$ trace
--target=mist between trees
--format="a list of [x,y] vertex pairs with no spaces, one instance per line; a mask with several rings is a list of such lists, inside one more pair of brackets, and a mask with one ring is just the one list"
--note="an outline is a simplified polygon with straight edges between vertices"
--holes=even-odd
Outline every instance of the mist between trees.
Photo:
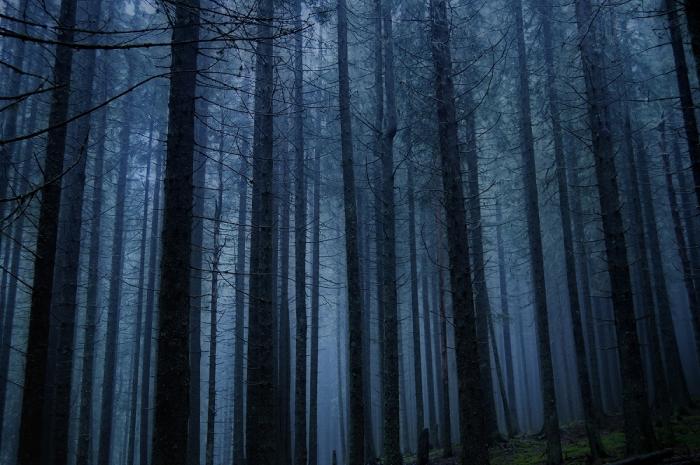
[[700,72],[700,2],[689,0],[492,0],[1,0],[0,21],[0,465],[293,465],[579,463],[696,463],[700,458],[700,141],[696,110]]

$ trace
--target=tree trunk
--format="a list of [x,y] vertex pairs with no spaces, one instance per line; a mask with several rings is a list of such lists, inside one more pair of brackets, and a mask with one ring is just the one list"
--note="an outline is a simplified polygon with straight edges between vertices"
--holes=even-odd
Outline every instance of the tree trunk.
[[546,70],[546,91],[551,122],[559,200],[559,210],[563,240],[569,307],[574,340],[575,353],[574,353],[577,378],[583,409],[586,434],[592,460],[596,461],[606,455],[599,433],[599,413],[595,408],[590,380],[589,368],[586,363],[586,353],[581,310],[578,289],[578,283],[571,225],[570,205],[560,116],[558,91],[556,85],[555,65],[553,54],[552,21],[549,6],[539,1],[538,5],[541,16],[544,57]]
[[502,227],[503,222],[500,202],[496,203],[497,214],[497,225],[496,230],[497,250],[499,270],[499,281],[500,295],[501,315],[503,328],[504,350],[504,355],[506,368],[505,372],[511,423],[508,426],[511,436],[517,434],[519,427],[515,389],[515,382],[513,364],[513,355],[511,337],[511,319],[509,305],[506,271],[505,253],[503,244]]
[[[683,43],[683,36],[677,10],[676,0],[666,0],[665,5],[666,6],[671,45],[675,64],[675,71],[687,142],[689,154],[695,187],[695,192],[698,204],[700,204],[700,141],[693,97],[688,74],[688,70]],[[693,33],[691,37],[694,52],[696,49],[697,35]],[[693,16],[694,20],[688,22],[690,27],[697,23],[697,16]],[[700,70],[700,64],[696,64],[697,69]],[[685,3],[694,3],[688,0]]]
[[[439,240],[437,268],[438,266],[438,287],[437,291],[439,296],[440,340],[441,379],[440,388],[442,392],[442,436],[443,458],[452,457],[453,453],[452,448],[451,415],[449,388],[449,374],[447,344],[447,322],[444,298],[444,288],[443,266],[441,262],[442,246]],[[442,232],[437,233],[442,237]]]
[[547,443],[547,464],[552,465],[562,463],[561,440],[557,407],[550,338],[543,251],[537,187],[534,139],[532,128],[531,103],[529,85],[529,72],[525,44],[522,5],[521,0],[513,0],[512,4],[515,20],[519,74],[518,94],[520,134],[523,180],[525,191],[525,203],[527,220],[528,238],[535,310],[535,327],[541,375],[541,388],[543,404],[544,427]]
[[[469,258],[469,246],[459,156],[457,126],[447,10],[446,0],[430,0],[431,44],[434,70],[438,125],[439,146],[449,258],[456,350],[459,403],[461,455],[459,460],[462,465],[469,463],[477,465],[489,463],[488,447],[481,439],[485,429],[483,408],[484,404],[480,372]],[[448,368],[443,365],[443,372]]]
[[431,323],[431,316],[430,299],[428,281],[429,269],[427,259],[424,254],[422,261],[421,270],[422,304],[423,310],[422,314],[424,339],[428,407],[428,416],[429,436],[435,447],[438,447],[438,424],[435,400],[434,368],[435,370],[432,343],[433,329]]
[[[407,178],[409,221],[409,244],[411,283],[412,334],[414,371],[414,378],[416,402],[416,420],[417,426],[416,431],[417,437],[420,437],[425,426],[424,414],[422,378],[422,365],[420,327],[420,319],[418,289],[418,278],[415,222],[415,205],[412,166],[409,166],[407,170]],[[431,416],[428,420],[432,420]]]
[[624,430],[626,438],[626,453],[630,455],[653,449],[656,441],[649,413],[646,388],[643,376],[643,367],[632,299],[630,273],[621,214],[616,172],[607,105],[609,100],[603,84],[599,57],[592,39],[597,35],[589,0],[576,0],[576,13],[578,29],[581,38],[579,43],[583,68],[592,136],[595,167],[606,252],[619,350],[618,354],[622,370],[624,422]]
[[[48,131],[45,162],[43,169],[43,184],[38,222],[31,301],[29,313],[29,329],[27,341],[19,439],[18,464],[31,465],[40,463],[42,454],[38,453],[44,444],[42,437],[46,392],[44,383],[48,369],[50,316],[51,310],[59,215],[61,206],[61,175],[63,175],[67,126],[62,124],[67,118],[71,85],[73,50],[70,46],[58,45],[52,70],[54,89],[51,93],[51,100],[48,127],[54,128]],[[70,44],[74,38],[77,0],[61,0],[57,43]]]
[[338,26],[338,50],[339,96],[344,210],[345,220],[346,264],[348,304],[348,321],[349,337],[348,352],[349,360],[348,364],[350,417],[349,426],[349,448],[348,465],[362,465],[364,457],[364,428],[362,353],[362,317],[363,313],[359,261],[357,218],[351,120],[349,75],[348,68],[347,9],[346,0],[337,0]]
[[318,465],[318,368],[319,346],[319,316],[320,304],[319,300],[320,272],[320,206],[321,186],[320,177],[321,165],[320,160],[321,152],[319,143],[315,151],[314,178],[313,218],[312,231],[312,272],[311,305],[310,379],[309,394],[309,456],[308,465]]
[[166,165],[164,183],[164,197],[159,312],[159,326],[157,347],[155,417],[153,440],[153,465],[184,465],[187,461],[187,448],[190,381],[189,356],[190,274],[191,258],[193,187],[193,166],[195,139],[196,74],[199,32],[199,0],[186,0],[176,5],[172,44],[172,74],[170,86]]

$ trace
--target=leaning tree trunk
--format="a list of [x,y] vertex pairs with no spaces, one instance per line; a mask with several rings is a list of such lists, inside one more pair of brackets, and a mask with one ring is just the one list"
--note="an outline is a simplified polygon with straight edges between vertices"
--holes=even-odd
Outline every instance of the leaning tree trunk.
[[351,119],[349,75],[348,67],[347,10],[346,0],[337,0],[338,26],[338,60],[340,120],[344,211],[345,220],[346,264],[348,304],[348,325],[349,333],[348,350],[349,360],[348,364],[349,384],[349,442],[348,465],[362,465],[364,458],[364,428],[362,353],[363,332],[362,327],[362,296],[359,265],[358,234],[354,168]]
[[538,199],[534,140],[532,128],[531,103],[529,85],[529,72],[525,44],[522,5],[521,0],[513,0],[518,54],[519,82],[518,94],[520,134],[523,180],[525,191],[525,201],[530,259],[534,295],[535,315],[535,326],[541,377],[541,388],[544,412],[544,431],[547,441],[547,464],[552,465],[562,463],[561,437],[560,433],[554,379],[552,355],[551,351],[542,238]]
[[[63,173],[67,125],[61,124],[67,119],[71,84],[73,49],[69,46],[57,45],[53,68],[53,81],[54,89],[51,93],[51,103],[49,117],[49,128],[46,149],[36,243],[33,280],[29,318],[20,426],[18,460],[19,465],[40,464],[42,454],[38,453],[44,445],[42,434],[46,393],[45,381],[48,368],[50,314],[51,310],[59,215],[61,206],[61,177]],[[57,38],[57,44],[70,44],[74,39],[77,0],[62,0],[58,23],[60,27]]]
[[546,91],[551,122],[559,200],[559,209],[563,240],[568,297],[572,327],[574,338],[576,372],[583,410],[585,428],[592,460],[595,461],[606,454],[600,437],[599,426],[599,414],[596,410],[590,380],[589,368],[586,363],[586,351],[580,302],[579,297],[575,255],[572,232],[567,177],[560,116],[558,91],[556,85],[555,65],[554,61],[550,7],[541,2],[538,4],[542,20],[542,32],[546,74]]
[[487,445],[480,439],[485,428],[482,385],[480,373],[475,319],[473,309],[473,297],[469,256],[469,245],[460,166],[459,148],[450,44],[446,0],[430,0],[431,41],[435,83],[440,157],[449,258],[456,348],[460,427],[461,464],[487,464],[489,460]]
[[579,43],[585,82],[589,116],[593,142],[593,150],[608,269],[611,287],[612,299],[619,350],[618,354],[621,366],[623,390],[624,430],[626,438],[626,453],[630,455],[654,449],[656,441],[647,403],[647,391],[643,374],[643,366],[633,304],[629,264],[626,249],[624,229],[621,213],[612,139],[610,131],[608,110],[606,106],[609,101],[604,85],[600,57],[592,38],[597,36],[590,0],[576,0],[576,16],[580,39]]
[[172,75],[170,85],[166,164],[164,183],[164,197],[161,266],[157,348],[155,414],[153,441],[153,465],[185,465],[187,461],[187,447],[190,379],[189,362],[190,265],[191,257],[193,186],[193,164],[195,140],[195,120],[196,76],[199,30],[199,0],[185,0],[177,4],[175,12],[175,25],[172,36]]
[[[679,20],[676,0],[666,0],[666,5],[671,44],[675,65],[675,71],[688,148],[695,187],[695,192],[698,204],[700,204],[700,137],[698,133],[698,128],[694,102],[688,74],[688,68],[683,43],[683,37]],[[697,22],[697,17],[689,17],[691,29]],[[694,52],[696,50],[695,43],[698,39],[694,33],[691,37]],[[686,0],[686,3],[696,3],[691,0]],[[700,64],[696,63],[696,68],[700,70]],[[691,9],[695,7],[687,7]]]

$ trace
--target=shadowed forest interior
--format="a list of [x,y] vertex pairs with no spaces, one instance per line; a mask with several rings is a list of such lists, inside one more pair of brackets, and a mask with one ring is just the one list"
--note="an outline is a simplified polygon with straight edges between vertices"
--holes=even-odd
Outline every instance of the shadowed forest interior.
[[311,465],[700,464],[700,137],[696,101],[700,100],[700,0],[0,0],[0,465]]

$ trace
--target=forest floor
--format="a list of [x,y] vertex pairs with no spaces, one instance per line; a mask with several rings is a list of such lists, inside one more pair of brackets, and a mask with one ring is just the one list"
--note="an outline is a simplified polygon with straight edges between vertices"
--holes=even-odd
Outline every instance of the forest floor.
[[[668,448],[673,449],[677,457],[693,457],[693,463],[700,463],[700,406],[682,416],[675,416],[671,422],[672,436],[667,429],[657,425],[657,435],[661,444],[660,448]],[[543,438],[530,436],[513,438],[509,440],[500,442],[491,448],[491,465],[533,465],[545,463],[545,442]],[[572,425],[563,429],[562,435],[564,463],[568,465],[586,465],[590,463],[588,446],[583,425]],[[608,428],[602,431],[602,440],[609,456],[601,463],[611,463],[623,458],[624,450],[624,436],[621,430],[621,418],[610,418],[608,424]],[[452,465],[457,463],[456,458],[457,450],[453,458],[442,458],[442,450],[432,450],[430,455],[432,465]],[[408,464],[415,463],[415,457],[410,457],[404,462]]]

